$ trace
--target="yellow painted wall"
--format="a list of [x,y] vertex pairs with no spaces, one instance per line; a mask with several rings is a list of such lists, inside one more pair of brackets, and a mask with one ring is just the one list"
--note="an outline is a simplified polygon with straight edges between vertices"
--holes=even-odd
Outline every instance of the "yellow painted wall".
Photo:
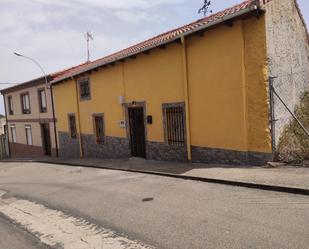
[[[253,18],[246,21],[236,21],[233,27],[222,26],[205,33],[203,37],[195,36],[187,38],[188,70],[192,145],[196,146],[227,149],[242,151],[270,152],[270,139],[267,125],[268,121],[267,86],[265,82],[266,53],[264,35],[260,34],[265,33],[264,18],[257,19]],[[126,137],[126,130],[119,127],[118,122],[126,117],[123,108],[118,102],[118,97],[123,94],[127,102],[138,101],[146,101],[146,115],[153,115],[153,125],[147,125],[147,140],[164,142],[162,112],[162,103],[184,102],[182,45],[176,44],[167,45],[166,49],[153,49],[149,55],[141,54],[135,59],[128,59],[124,62],[97,71],[90,74],[91,101],[79,101],[81,120],[81,129],[83,134],[93,134],[92,113],[104,113],[105,121],[105,131],[107,136]],[[54,91],[59,131],[68,131],[68,122],[67,113],[76,112],[75,81],[67,81],[56,86]]]
[[264,152],[271,152],[271,136],[269,126],[269,104],[268,81],[267,58],[265,22],[265,18],[255,19],[254,17],[243,22],[243,26],[245,45],[246,86],[247,98],[247,118],[248,140],[248,145],[249,151]]
[[95,73],[90,74],[91,101],[81,101],[80,105],[81,125],[82,133],[87,134],[93,134],[93,120],[92,113],[104,113],[105,120],[105,131],[107,136],[123,137],[127,136],[126,135],[125,129],[121,129],[118,124],[120,120],[125,118],[123,110],[121,106],[118,101],[118,97],[123,94],[122,71],[122,67],[121,63],[116,65],[99,71]]
[[264,18],[257,19],[253,18],[233,24],[233,28],[224,27],[208,32],[204,39],[193,37],[188,40],[188,47],[190,110],[192,145],[204,147],[229,149],[242,151],[271,152],[271,141],[268,123],[268,102],[265,25]]
[[243,58],[242,54],[243,44],[241,22],[236,22],[232,28],[225,26],[215,29],[206,33],[203,38],[196,36],[188,39],[187,43],[188,59],[189,92],[190,104],[190,117],[191,125],[192,145],[205,147],[231,149],[235,150],[246,151],[247,149],[245,133],[245,120],[244,115],[245,111],[245,107],[243,103],[244,92],[243,87]]
[[68,114],[71,113],[76,113],[77,111],[76,106],[76,102],[75,87],[74,80],[69,80],[62,84],[56,85],[58,86],[53,86],[54,90],[53,89],[54,100],[55,110],[57,121],[57,130],[59,131],[68,132]]
[[169,46],[165,50],[159,49],[154,50],[150,55],[141,55],[135,60],[130,60],[124,64],[124,75],[126,90],[126,98],[128,102],[135,101],[146,101],[147,106],[146,107],[147,115],[153,115],[153,125],[147,125],[147,136],[148,140],[162,142],[164,141],[163,121],[162,114],[162,104],[165,103],[184,102],[182,65],[181,44],[174,44]]

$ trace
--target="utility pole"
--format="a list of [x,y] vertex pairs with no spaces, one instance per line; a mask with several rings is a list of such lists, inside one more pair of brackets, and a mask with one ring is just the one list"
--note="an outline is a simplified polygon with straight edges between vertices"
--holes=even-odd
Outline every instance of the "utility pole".
[[15,51],[14,54],[19,57],[22,57],[26,59],[31,61],[39,67],[43,74],[45,81],[46,92],[49,88],[50,90],[51,104],[52,108],[53,124],[55,140],[56,153],[56,157],[58,157],[58,146],[57,133],[56,124],[55,111],[53,93],[53,88],[49,81],[48,77],[45,71],[41,65],[35,60],[32,58]]
[[87,44],[87,62],[90,62],[90,51],[89,44],[90,40],[93,40],[94,39],[92,34],[91,31],[87,31],[86,35],[85,33],[85,37]]

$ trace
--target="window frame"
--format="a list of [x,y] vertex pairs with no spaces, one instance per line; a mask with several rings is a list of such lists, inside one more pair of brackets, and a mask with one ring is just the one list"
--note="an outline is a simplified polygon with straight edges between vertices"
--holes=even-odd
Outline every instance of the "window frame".
[[[162,104],[163,116],[163,120],[164,138],[165,144],[172,146],[182,147],[186,146],[187,142],[187,135],[186,120],[186,116],[185,103],[183,102],[180,102],[176,103],[166,103]],[[169,140],[168,132],[169,134],[167,123],[167,109],[169,108],[182,108],[183,118],[182,116],[183,137],[183,141],[179,141],[174,143],[171,143]]]
[[[85,77],[78,79],[77,83],[78,85],[79,97],[80,101],[84,101],[91,100],[91,90],[90,77]],[[82,96],[82,92],[81,87],[86,81],[88,84],[88,90],[89,94],[86,96]]]
[[[31,108],[30,93],[28,92],[24,92],[20,94],[21,104],[21,106],[22,114],[28,115],[26,114],[31,114]],[[23,100],[24,96],[28,96],[28,99],[29,109],[25,109],[24,106],[24,102]]]
[[[102,113],[97,113],[92,115],[93,123],[93,127],[95,136],[96,144],[104,144],[106,139],[105,130],[105,121],[104,114]],[[98,136],[98,135],[96,123],[96,118],[102,118],[103,134],[103,136],[102,141]]]
[[13,101],[13,97],[14,96],[11,95],[7,96],[8,106],[8,111],[9,115],[14,115],[14,108]]
[[[39,105],[39,109],[40,113],[47,113],[47,97],[45,88],[42,88],[38,89],[38,91]],[[45,107],[43,107],[42,95],[40,94],[43,92],[44,92],[45,100]]]
[[[27,124],[25,126],[26,144],[32,146],[33,144],[33,140],[32,129],[31,125]],[[30,134],[27,133],[27,131],[30,131]]]
[[[10,125],[9,126],[11,134],[11,139],[12,141],[10,142],[17,143],[17,134],[16,125],[12,124]],[[13,128],[14,130],[16,132],[13,132]],[[15,133],[15,138],[14,136]]]
[[[71,139],[77,139],[78,135],[77,126],[76,117],[75,113],[69,113],[68,116],[68,126],[69,134]],[[73,135],[71,124],[71,117],[74,117],[75,125],[74,124],[75,128],[75,134]]]

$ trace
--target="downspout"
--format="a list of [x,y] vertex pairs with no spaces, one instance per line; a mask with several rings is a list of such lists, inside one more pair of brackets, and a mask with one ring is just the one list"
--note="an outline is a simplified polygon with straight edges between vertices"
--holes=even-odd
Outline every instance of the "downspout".
[[50,85],[50,93],[51,97],[52,111],[53,119],[54,133],[55,141],[56,153],[56,157],[58,157],[59,156],[58,147],[57,130],[56,127],[56,120],[55,113],[54,102],[53,91],[53,87],[54,86]]
[[78,83],[76,79],[75,81],[75,85],[76,99],[77,115],[78,131],[79,144],[80,154],[80,158],[84,158],[82,157],[84,156],[82,143],[81,128],[80,113],[79,100],[78,87]]
[[269,77],[269,116],[270,125],[271,135],[272,156],[272,160],[275,161],[276,159],[276,137],[275,128],[276,122],[274,106],[275,104],[274,100],[273,83],[274,77]]
[[188,72],[187,53],[186,40],[184,36],[181,37],[182,50],[183,70],[184,88],[185,106],[186,116],[185,114],[186,124],[186,128],[187,132],[186,136],[187,156],[188,161],[192,161],[191,142],[191,137],[190,118],[189,98],[188,78]]
[[249,88],[247,84],[246,69],[246,39],[245,35],[244,24],[242,20],[241,22],[242,42],[242,86],[243,102],[243,106],[244,110],[243,114],[244,134],[243,132],[245,146],[246,150],[247,158],[248,163],[250,164],[249,157],[249,135],[248,122],[249,122],[248,118],[249,114],[248,105],[248,96]]
[[10,138],[9,133],[9,125],[7,115],[6,99],[5,94],[1,94],[3,95],[4,103],[5,114],[6,120],[6,131],[8,142],[8,149],[9,155],[7,155],[11,158]]
[[[124,102],[125,102],[126,102],[126,90],[125,75],[125,69],[124,62],[122,62],[121,66],[122,82],[123,92]],[[125,103],[124,103],[122,104],[123,116],[125,120],[126,117],[126,108]]]

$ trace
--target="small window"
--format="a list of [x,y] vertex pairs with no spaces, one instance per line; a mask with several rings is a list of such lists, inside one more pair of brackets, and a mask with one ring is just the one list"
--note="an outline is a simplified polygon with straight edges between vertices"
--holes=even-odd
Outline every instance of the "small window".
[[11,125],[10,127],[11,135],[11,139],[13,143],[17,143],[17,140],[16,129],[15,125]]
[[70,114],[69,117],[69,124],[70,136],[72,139],[76,139],[77,137],[76,121],[75,115],[74,114]]
[[165,124],[164,125],[166,142],[171,145],[184,146],[185,144],[185,128],[184,109],[184,105],[182,104],[165,104],[167,105],[163,105],[164,119]]
[[9,115],[13,115],[14,114],[13,101],[12,96],[8,96],[8,107]]
[[33,144],[32,141],[32,134],[31,127],[30,125],[26,125],[25,127],[26,139],[27,145],[31,145]]
[[39,97],[39,105],[41,106],[39,106],[41,114],[42,113],[46,113],[47,111],[46,93],[44,89],[38,91]]
[[96,143],[99,144],[103,144],[105,139],[104,138],[105,134],[104,133],[104,120],[103,115],[97,115],[99,116],[94,116],[94,124],[96,139]]
[[80,96],[80,100],[89,100],[90,98],[90,89],[89,78],[85,78],[87,79],[83,79],[79,81]]
[[29,95],[27,92],[26,94],[22,94],[21,96],[22,108],[22,113],[25,114],[29,114],[31,113],[30,108],[30,100]]

